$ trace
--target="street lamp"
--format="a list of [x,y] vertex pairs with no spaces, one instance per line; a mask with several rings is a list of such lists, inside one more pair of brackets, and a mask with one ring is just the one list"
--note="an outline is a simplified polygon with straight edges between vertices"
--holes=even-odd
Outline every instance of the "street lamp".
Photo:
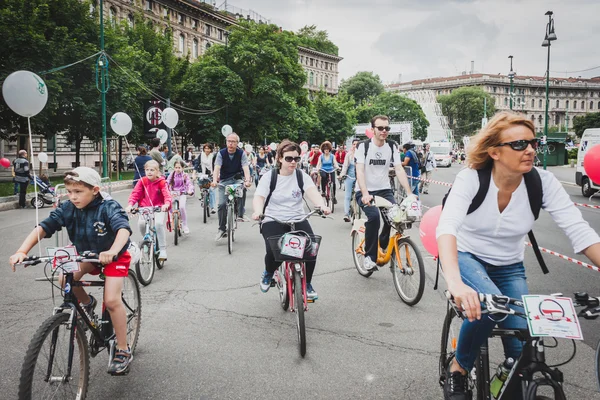
[[549,20],[546,27],[545,38],[542,44],[542,47],[548,47],[547,59],[546,80],[546,95],[545,114],[544,135],[545,141],[541,144],[544,146],[543,157],[543,167],[545,171],[547,164],[547,144],[549,109],[549,74],[550,52],[551,42],[557,39],[554,28],[554,21],[552,17],[553,13],[552,11],[548,11],[544,14],[548,16]]
[[513,110],[513,90],[514,86],[513,85],[513,81],[515,74],[513,71],[513,66],[512,64],[513,60],[513,56],[509,54],[508,58],[510,59],[510,71],[508,75],[510,79],[510,110]]
[[[228,43],[229,31],[225,30],[224,32],[225,36],[226,46],[226,56],[225,61],[226,59],[226,66],[228,69],[228,62],[229,56]],[[228,118],[228,104],[226,104],[225,109],[225,123],[227,124],[229,123]]]

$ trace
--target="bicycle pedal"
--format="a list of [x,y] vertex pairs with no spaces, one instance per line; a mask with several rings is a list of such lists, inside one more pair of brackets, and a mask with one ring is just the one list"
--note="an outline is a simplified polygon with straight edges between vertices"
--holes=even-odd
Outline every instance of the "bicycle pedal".
[[276,284],[275,280],[272,280],[270,284],[270,287],[275,287],[276,285]]
[[110,373],[109,371],[109,375],[114,376],[124,376],[129,374],[130,370],[130,366],[128,366],[123,372],[117,373]]
[[316,301],[313,299],[307,299],[306,302],[309,303],[313,303]]

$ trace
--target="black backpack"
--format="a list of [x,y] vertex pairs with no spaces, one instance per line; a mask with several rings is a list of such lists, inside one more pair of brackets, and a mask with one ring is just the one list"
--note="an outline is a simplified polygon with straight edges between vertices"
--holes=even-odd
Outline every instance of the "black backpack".
[[[532,168],[531,171],[523,175],[528,195],[530,207],[536,221],[542,208],[543,194],[543,190],[541,178],[536,168]],[[479,182],[479,188],[468,209],[467,215],[478,209],[485,199],[490,186],[492,169],[490,165],[489,166],[482,169],[477,170]],[[537,259],[544,274],[550,273],[543,258],[532,230],[528,231],[528,236]],[[434,290],[437,290],[439,273],[441,266],[439,257],[438,255],[437,269]],[[450,188],[442,200],[442,207],[444,206],[447,198],[452,188]]]
[[[392,154],[391,158],[390,163],[393,163],[394,155],[394,146],[398,146],[398,145],[395,141],[390,139],[385,139],[388,144],[391,150]],[[369,146],[371,142],[371,139],[366,139],[361,142],[364,144],[365,151],[364,149],[364,155],[365,159],[366,159],[368,152]]]
[[[264,214],[271,197],[276,187],[277,181],[277,177],[280,171],[279,168],[274,168],[271,173],[270,190],[268,196],[266,197],[262,213]],[[297,168],[295,171],[298,185],[301,191],[302,198],[304,194],[303,184],[304,184],[301,170]]]

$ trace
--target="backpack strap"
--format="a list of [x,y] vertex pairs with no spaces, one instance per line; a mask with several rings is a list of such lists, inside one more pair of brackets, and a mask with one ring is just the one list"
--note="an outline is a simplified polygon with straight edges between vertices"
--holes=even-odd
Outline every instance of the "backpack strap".
[[531,210],[534,216],[535,220],[537,220],[539,216],[540,211],[542,207],[543,197],[543,191],[541,178],[536,168],[534,166],[529,173],[524,174],[524,178],[529,200]]
[[279,168],[273,168],[271,171],[271,175],[269,193],[265,201],[263,208],[262,214],[264,215],[265,212],[273,192],[275,190],[277,182],[277,178],[279,174]]

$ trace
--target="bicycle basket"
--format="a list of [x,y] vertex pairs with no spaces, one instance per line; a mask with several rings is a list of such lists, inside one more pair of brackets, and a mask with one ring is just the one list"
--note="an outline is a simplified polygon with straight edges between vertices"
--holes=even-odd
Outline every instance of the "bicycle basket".
[[203,177],[205,178],[198,178],[198,186],[201,188],[207,189],[210,188],[211,183],[211,179],[207,177]]
[[[274,255],[274,259],[279,262],[290,261],[316,261],[321,240],[321,236],[317,235],[309,235],[303,232],[292,232],[286,234],[273,236],[266,238]],[[301,245],[302,238],[306,239],[304,246],[303,254],[296,256],[292,255],[293,251],[285,251],[287,250],[296,248]]]
[[243,197],[244,188],[243,185],[240,185],[235,188],[235,197],[241,198],[242,197]]

